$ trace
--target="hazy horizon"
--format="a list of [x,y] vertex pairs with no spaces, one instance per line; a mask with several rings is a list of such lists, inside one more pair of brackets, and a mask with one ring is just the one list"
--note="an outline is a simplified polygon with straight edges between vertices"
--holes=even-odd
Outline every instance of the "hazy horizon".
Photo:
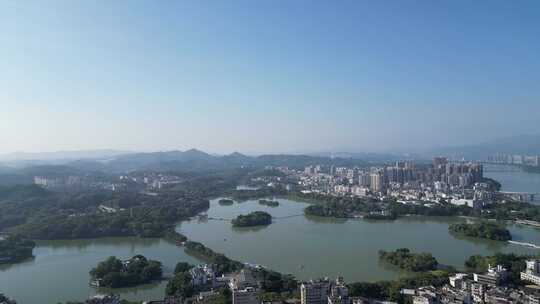
[[211,153],[227,154],[236,151],[248,154],[265,153],[362,152],[414,152],[437,147],[468,145],[521,134],[540,134],[539,114],[540,52],[540,3],[536,1],[493,1],[486,3],[463,1],[402,3],[386,1],[315,2],[311,1],[234,1],[210,4],[197,1],[168,2],[128,1],[75,2],[71,1],[7,1],[0,4],[1,45],[0,80],[4,85],[0,92],[0,153],[71,151],[109,149],[138,152],[197,149]]

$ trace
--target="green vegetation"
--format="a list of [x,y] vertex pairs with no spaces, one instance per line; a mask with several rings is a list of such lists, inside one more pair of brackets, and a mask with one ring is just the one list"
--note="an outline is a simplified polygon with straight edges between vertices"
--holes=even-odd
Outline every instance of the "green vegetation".
[[279,202],[277,201],[275,201],[262,199],[260,201],[259,199],[259,204],[262,205],[268,206],[271,207],[277,207],[279,206]]
[[298,282],[292,275],[288,274],[282,274],[278,272],[262,268],[255,271],[253,273],[257,280],[261,282],[261,288],[267,293],[285,293],[290,295],[296,290],[298,286]]
[[232,225],[235,227],[248,227],[268,225],[272,223],[272,216],[266,212],[260,211],[256,211],[250,213],[246,215],[240,215],[236,217],[237,218],[232,220]]
[[305,208],[304,212],[306,215],[310,215],[327,217],[348,218],[358,214],[367,214],[371,212],[381,212],[387,204],[379,202],[378,200],[366,198],[367,199],[347,197],[338,197],[315,194],[297,194],[298,197],[303,200],[308,200],[315,203]]
[[177,273],[186,272],[192,269],[194,266],[188,263],[184,262],[179,262],[175,267],[174,273],[176,274]]
[[399,292],[404,288],[417,288],[423,286],[433,286],[438,287],[448,283],[448,273],[444,271],[432,271],[423,273],[410,277],[406,277],[393,281],[365,282],[358,282],[349,284],[349,296],[356,297],[360,296],[373,299],[395,301],[399,303],[404,303],[405,300],[404,296]]
[[526,266],[525,261],[534,258],[539,258],[525,255],[517,255],[512,253],[508,254],[498,253],[493,256],[484,256],[476,255],[472,256],[465,262],[465,266],[468,271],[473,272],[483,272],[487,271],[489,265],[493,266],[497,265],[501,265],[508,270],[508,276],[507,283],[512,286],[519,286],[523,284],[520,278],[520,272],[524,271]]
[[188,241],[185,246],[185,251],[189,254],[204,260],[209,263],[216,264],[216,269],[219,275],[220,274],[236,271],[241,269],[245,266],[240,262],[232,260],[222,254],[215,252],[211,249],[198,242]]
[[169,281],[166,287],[166,294],[173,296],[179,296],[185,298],[191,297],[195,293],[195,289],[192,283],[192,278],[189,272],[189,269],[182,271],[175,271],[174,277]]
[[393,216],[398,217],[410,215],[431,216],[465,216],[486,219],[509,220],[527,220],[540,222],[540,206],[528,203],[510,201],[493,203],[486,206],[481,210],[474,209],[467,206],[456,206],[445,202],[437,203],[428,203],[416,205],[410,204],[404,204],[391,200],[381,202],[376,200],[350,197],[336,197],[317,194],[309,194],[295,193],[294,198],[309,202],[312,204],[305,209],[305,214],[328,217],[345,218],[353,217],[356,215],[365,215],[385,211]]
[[152,260],[147,260],[143,255],[137,255],[124,262],[113,256],[110,257],[106,260],[101,262],[94,268],[90,272],[92,279],[99,281],[99,286],[103,286],[111,288],[116,288],[132,286],[151,282],[153,280],[161,279],[162,275],[162,267],[160,262]]
[[483,222],[469,224],[465,223],[453,224],[449,226],[449,231],[456,234],[470,237],[474,237],[502,241],[507,241],[512,239],[511,235],[509,231],[503,227],[497,224],[483,221]]
[[229,206],[234,204],[234,201],[230,199],[221,199],[218,201],[219,205],[225,206]]
[[9,263],[14,263],[19,262],[32,257],[33,255],[33,250],[35,246],[34,242],[30,240],[24,239],[18,236],[8,236],[8,237],[0,241],[0,264]]
[[[408,205],[389,200],[382,202],[372,198],[344,197],[336,197],[317,194],[296,194],[296,197],[313,203],[305,209],[305,214],[325,217],[350,218],[358,215],[362,215],[366,218],[379,219],[394,219],[401,216],[411,215],[434,216],[475,216],[479,217],[483,214],[479,211],[466,206],[456,206],[448,203],[432,204]],[[383,210],[387,214],[383,216],[379,215]]]
[[[184,298],[188,298],[196,294],[199,290],[194,286],[192,282],[192,278],[189,271],[194,267],[188,263],[180,262],[176,265],[173,278],[167,283],[166,290],[166,294],[169,296],[174,296]],[[213,299],[212,303],[217,304],[231,304],[232,300],[230,291],[228,287],[225,287],[219,290],[219,295],[214,299]]]
[[400,267],[400,268],[408,271],[419,272],[434,270],[437,268],[438,264],[437,260],[429,253],[411,253],[409,249],[405,248],[401,248],[394,251],[389,252],[381,250],[379,252],[379,259],[390,264]]
[[[181,192],[166,191],[156,196],[152,196],[130,192],[89,191],[77,193],[53,193],[34,186],[17,186],[9,188],[2,188],[0,196],[0,206],[3,210],[0,214],[0,229],[32,239],[70,239],[115,236],[163,237],[172,236],[170,232],[174,227],[177,221],[186,219],[209,208],[209,201],[204,199]],[[115,213],[102,213],[99,208],[101,204],[115,209]]]

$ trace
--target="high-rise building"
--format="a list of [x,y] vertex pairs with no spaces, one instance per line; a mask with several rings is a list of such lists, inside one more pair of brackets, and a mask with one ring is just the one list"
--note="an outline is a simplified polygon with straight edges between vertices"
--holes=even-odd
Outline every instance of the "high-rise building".
[[379,192],[383,190],[384,188],[384,175],[380,172],[375,172],[370,174],[370,189],[375,192]]
[[445,157],[434,157],[433,160],[433,164],[434,168],[438,168],[447,164],[448,162],[447,158]]
[[311,281],[302,283],[300,287],[301,295],[301,304],[349,304],[350,300],[347,287],[342,278],[338,277],[333,283],[327,279],[311,280]]
[[327,303],[330,304],[349,304],[350,300],[348,292],[348,288],[344,282],[342,277],[338,277],[335,282],[331,287],[330,290],[330,294],[328,295],[328,299]]
[[322,280],[310,280],[312,281],[302,283],[300,287],[301,297],[301,304],[327,304],[327,299],[330,286],[328,279]]
[[232,304],[260,304],[260,298],[258,289],[254,287],[247,287],[243,289],[233,289],[232,292]]
[[526,268],[524,272],[521,272],[520,276],[521,280],[528,281],[533,283],[537,285],[540,285],[540,261],[538,260],[529,260],[527,261],[526,262]]
[[363,172],[359,174],[358,181],[359,181],[359,185],[363,187],[369,187],[370,185],[370,174],[366,173],[367,172]]

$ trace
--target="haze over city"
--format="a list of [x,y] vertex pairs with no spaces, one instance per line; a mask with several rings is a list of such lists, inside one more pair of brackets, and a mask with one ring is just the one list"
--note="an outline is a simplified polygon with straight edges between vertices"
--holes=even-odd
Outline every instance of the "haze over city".
[[216,1],[194,0],[0,0],[0,236],[0,304],[540,304],[540,1],[398,0],[236,0]]
[[37,152],[68,150],[111,149],[130,151],[150,151],[197,148],[214,153],[244,152],[249,153],[339,151],[361,152],[416,151],[435,147],[473,144],[521,134],[540,134],[538,121],[540,70],[540,5],[537,1],[441,2],[342,1],[338,3],[317,1],[228,1],[209,4],[203,1],[5,1],[0,4],[0,46],[0,80],[3,85],[0,91],[0,154],[18,151]]

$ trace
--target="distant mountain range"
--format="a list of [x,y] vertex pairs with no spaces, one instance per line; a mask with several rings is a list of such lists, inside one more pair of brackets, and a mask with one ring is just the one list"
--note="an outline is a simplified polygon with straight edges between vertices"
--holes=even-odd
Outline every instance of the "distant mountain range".
[[540,155],[540,135],[521,135],[510,137],[502,138],[479,144],[462,146],[448,147],[438,148],[428,152],[430,156],[440,155],[443,156],[448,156],[457,159],[465,158],[467,160],[484,160],[489,156],[500,153],[507,154],[530,155]]
[[334,158],[319,156],[282,154],[274,155],[249,156],[236,152],[226,155],[212,155],[196,149],[192,149],[185,151],[176,151],[145,153],[139,153],[124,155],[118,157],[106,163],[107,167],[111,170],[116,171],[149,170],[193,170],[220,169],[247,166],[263,167],[264,166],[278,166],[301,167],[318,164],[325,165],[366,165],[365,161],[359,159],[347,158]]
[[[185,151],[173,151],[123,154],[111,155],[111,153],[72,153],[68,156],[82,155],[91,156],[93,158],[77,159],[69,159],[60,160],[56,158],[62,154],[49,155],[52,160],[21,160],[6,162],[8,166],[0,164],[0,175],[11,176],[17,175],[26,180],[31,176],[40,175],[65,175],[78,174],[84,172],[94,172],[117,173],[141,170],[162,171],[194,171],[217,170],[245,167],[286,166],[296,168],[301,168],[311,165],[360,166],[370,165],[362,159],[350,157],[334,157],[310,155],[294,155],[286,154],[249,156],[236,152],[226,155],[214,155],[195,149]],[[31,156],[38,156],[36,153]],[[97,158],[98,154],[101,158]]]
[[281,154],[250,156],[236,152],[226,155],[214,155],[195,149],[184,151],[172,151],[141,153],[132,153],[114,150],[70,151],[66,152],[36,153],[14,153],[0,156],[0,175],[7,176],[19,176],[25,180],[32,175],[51,173],[65,174],[80,172],[96,172],[115,173],[142,170],[162,171],[195,170],[217,170],[247,166],[255,167],[274,166],[284,166],[300,168],[310,165],[358,166],[376,165],[402,159],[429,159],[434,156],[446,156],[453,159],[484,160],[489,156],[498,153],[532,155],[540,155],[540,135],[524,135],[494,140],[482,144],[454,147],[446,147],[435,149],[414,156],[394,154],[333,152],[317,153],[307,155],[295,154]]
[[131,153],[132,152],[106,149],[101,150],[91,150],[69,151],[45,152],[38,153],[22,152],[17,152],[6,154],[0,154],[0,161],[12,161],[41,162],[45,161],[66,160],[91,159],[100,159],[109,158],[120,155],[125,154]]

